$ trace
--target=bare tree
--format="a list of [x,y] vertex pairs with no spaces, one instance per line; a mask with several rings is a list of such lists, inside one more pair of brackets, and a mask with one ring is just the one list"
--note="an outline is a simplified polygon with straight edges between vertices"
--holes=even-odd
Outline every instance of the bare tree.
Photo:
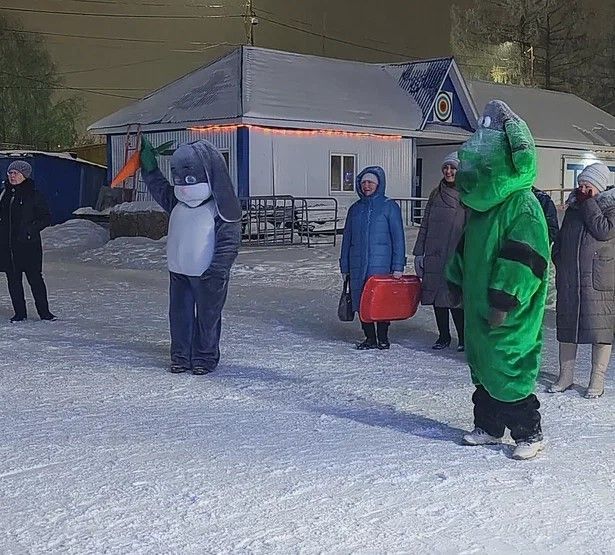
[[82,100],[74,96],[67,96],[55,66],[41,39],[31,34],[22,33],[18,22],[0,15],[0,142],[7,146],[26,146],[48,150],[65,148],[73,145],[77,136],[76,125],[82,110]]
[[454,7],[452,12],[453,28],[451,40],[454,53],[472,77],[488,75],[495,80],[494,69],[500,67],[507,80],[527,85],[537,85],[548,89],[569,90],[572,76],[580,70],[586,69],[589,62],[594,59],[599,48],[597,41],[586,33],[587,22],[591,15],[585,3],[580,0],[492,0],[488,2],[476,0],[469,11]]

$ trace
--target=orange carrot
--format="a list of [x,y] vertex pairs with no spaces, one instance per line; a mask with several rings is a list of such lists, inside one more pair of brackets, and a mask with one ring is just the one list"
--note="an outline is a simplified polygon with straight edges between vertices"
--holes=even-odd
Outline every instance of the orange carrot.
[[120,186],[123,181],[130,177],[134,176],[140,167],[140,151],[136,150],[129,158],[126,163],[119,171],[112,181],[110,185],[113,188]]

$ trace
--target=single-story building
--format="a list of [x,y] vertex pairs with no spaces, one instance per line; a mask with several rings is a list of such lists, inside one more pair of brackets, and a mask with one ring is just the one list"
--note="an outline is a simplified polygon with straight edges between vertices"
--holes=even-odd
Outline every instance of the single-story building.
[[98,198],[99,192],[106,180],[107,170],[105,166],[90,162],[73,156],[68,153],[59,153],[30,150],[1,150],[0,155],[0,175],[5,176],[8,166],[16,159],[24,159],[32,166],[33,170],[32,178],[37,188],[46,198],[52,215],[52,224],[63,223],[72,217],[72,212],[81,207],[94,206]]
[[[527,87],[502,85],[478,81],[468,81],[468,88],[479,113],[490,100],[496,98],[504,101],[527,122],[534,136],[538,153],[538,174],[536,186],[542,189],[552,191],[554,200],[562,200],[566,190],[574,188],[577,174],[587,165],[597,160],[605,162],[612,170],[611,184],[615,184],[615,117],[572,94]],[[435,146],[419,147],[419,155],[423,160],[423,178],[428,183],[437,182],[440,174],[438,165],[441,158],[451,147]],[[565,190],[560,196],[553,193],[559,189]]]
[[[395,64],[365,63],[244,46],[218,60],[175,81],[90,126],[91,133],[107,135],[108,181],[122,167],[140,132],[156,146],[172,139],[176,145],[200,138],[209,139],[223,152],[239,196],[284,195],[336,198],[343,208],[355,200],[354,177],[365,165],[380,164],[387,172],[387,194],[395,199],[427,195],[439,181],[441,159],[473,133],[484,104],[491,98],[500,98],[526,118],[538,141],[541,168],[538,185],[546,189],[570,185],[576,168],[596,157],[615,161],[615,118],[573,95],[466,81],[452,57]],[[137,201],[148,198],[142,183],[137,183]],[[168,158],[161,160],[162,170],[169,173]]]

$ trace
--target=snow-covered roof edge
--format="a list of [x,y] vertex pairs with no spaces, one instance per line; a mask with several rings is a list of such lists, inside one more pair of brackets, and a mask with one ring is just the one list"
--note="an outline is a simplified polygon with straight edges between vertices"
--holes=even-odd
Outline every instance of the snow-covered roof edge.
[[13,149],[11,150],[0,150],[0,157],[15,157],[15,158],[32,156],[37,155],[41,155],[58,158],[95,166],[101,168],[106,169],[106,166],[71,155],[70,152],[52,152],[24,149]]

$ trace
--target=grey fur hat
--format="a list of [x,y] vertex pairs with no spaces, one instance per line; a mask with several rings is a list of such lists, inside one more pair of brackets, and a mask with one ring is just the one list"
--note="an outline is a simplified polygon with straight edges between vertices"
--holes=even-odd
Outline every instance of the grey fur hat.
[[449,165],[453,166],[457,170],[459,166],[459,160],[458,155],[456,151],[453,152],[448,154],[444,159],[441,167],[444,168],[444,166]]
[[590,183],[596,187],[601,192],[605,191],[609,183],[610,171],[608,167],[605,164],[597,162],[586,167],[577,177],[577,183],[581,181],[585,181]]
[[32,173],[32,166],[27,162],[23,160],[15,160],[8,166],[7,170],[7,174],[11,171],[16,171],[22,174],[26,179],[30,177]]

